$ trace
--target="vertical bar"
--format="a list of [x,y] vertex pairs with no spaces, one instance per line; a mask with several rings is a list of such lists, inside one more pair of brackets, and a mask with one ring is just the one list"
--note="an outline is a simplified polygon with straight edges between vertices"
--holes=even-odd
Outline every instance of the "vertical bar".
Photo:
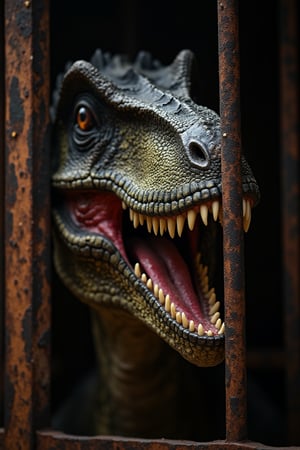
[[300,229],[299,216],[300,212],[299,193],[299,130],[300,121],[299,108],[299,51],[297,31],[298,15],[296,0],[280,0],[280,106],[281,134],[281,174],[282,222],[283,266],[283,290],[285,317],[286,379],[287,413],[287,432],[290,443],[300,444],[300,311],[300,261],[299,257],[300,247],[299,233]]
[[4,360],[3,354],[4,346],[3,337],[4,329],[3,325],[4,307],[4,303],[3,282],[4,278],[3,273],[4,269],[3,250],[4,238],[3,240],[4,233],[3,226],[4,200],[3,202],[4,194],[4,186],[3,182],[4,176],[4,122],[4,114],[4,36],[3,27],[4,23],[3,16],[4,9],[3,2],[0,0],[0,427],[3,427],[3,382]]
[[246,405],[246,365],[245,332],[244,256],[242,217],[241,147],[240,122],[240,112],[239,55],[238,16],[238,0],[220,0],[218,4],[218,26],[219,70],[220,110],[222,132],[222,158],[223,224],[224,276],[225,318],[226,327],[225,341],[226,423],[226,440],[231,441],[240,441],[246,438],[247,430]]
[[35,429],[49,425],[49,331],[50,311],[49,238],[50,234],[49,205],[49,154],[47,145],[49,98],[49,71],[48,0],[5,0],[5,56],[6,60],[5,83],[6,92],[5,165],[5,288],[5,404],[4,421],[5,429],[4,444],[6,449],[34,449]]

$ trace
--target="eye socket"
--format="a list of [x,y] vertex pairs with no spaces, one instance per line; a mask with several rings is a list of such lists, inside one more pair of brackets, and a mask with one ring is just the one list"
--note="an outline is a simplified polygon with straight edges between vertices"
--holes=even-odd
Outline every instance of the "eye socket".
[[84,131],[88,131],[92,129],[94,125],[94,119],[92,114],[88,107],[84,106],[80,106],[77,111],[76,118],[76,122],[80,129],[80,130]]

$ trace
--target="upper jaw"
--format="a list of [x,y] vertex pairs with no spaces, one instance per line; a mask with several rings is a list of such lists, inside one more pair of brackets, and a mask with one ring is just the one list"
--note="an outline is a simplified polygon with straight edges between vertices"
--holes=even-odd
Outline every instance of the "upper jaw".
[[[184,212],[173,216],[148,216],[129,208],[129,216],[134,228],[136,228],[145,224],[149,233],[153,232],[155,236],[159,235],[163,236],[166,232],[172,239],[177,235],[181,237],[184,227],[187,226],[189,230],[193,230],[196,222],[197,216],[200,216],[202,223],[207,227],[209,215],[211,215],[214,221],[219,221],[222,225],[223,218],[222,205],[219,199],[215,198],[216,199],[203,203]],[[242,203],[243,213],[243,228],[246,233],[249,229],[251,220],[251,210],[254,202],[248,197],[243,197]],[[127,205],[122,201],[122,208],[126,211]]]

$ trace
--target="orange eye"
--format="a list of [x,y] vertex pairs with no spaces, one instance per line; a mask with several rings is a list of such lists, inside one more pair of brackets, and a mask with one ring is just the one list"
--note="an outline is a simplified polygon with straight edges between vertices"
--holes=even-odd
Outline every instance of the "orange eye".
[[94,120],[92,114],[88,108],[84,106],[81,106],[78,110],[76,120],[77,120],[77,124],[82,131],[88,131],[92,128],[94,124]]

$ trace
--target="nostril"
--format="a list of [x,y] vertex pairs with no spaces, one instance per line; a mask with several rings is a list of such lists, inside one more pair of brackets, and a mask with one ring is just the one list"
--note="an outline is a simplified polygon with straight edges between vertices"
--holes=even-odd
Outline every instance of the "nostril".
[[188,145],[188,149],[190,158],[192,163],[203,168],[208,166],[209,162],[209,155],[208,151],[205,146],[205,145],[200,142],[195,140],[191,140]]

